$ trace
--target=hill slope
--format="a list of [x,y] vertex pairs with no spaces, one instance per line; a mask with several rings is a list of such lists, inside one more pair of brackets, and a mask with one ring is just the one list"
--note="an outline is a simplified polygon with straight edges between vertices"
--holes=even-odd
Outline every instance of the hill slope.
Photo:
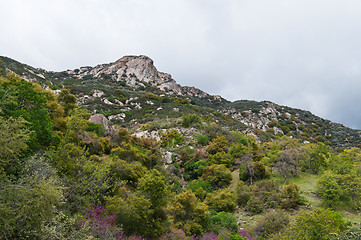
[[161,119],[167,119],[169,124],[171,119],[178,119],[184,114],[194,113],[211,119],[230,130],[239,130],[256,135],[262,141],[269,141],[277,135],[287,135],[311,142],[324,142],[332,146],[341,148],[361,145],[361,132],[316,116],[307,111],[296,109],[266,101],[262,102],[243,100],[231,102],[219,96],[212,96],[195,87],[181,86],[174,80],[170,74],[159,72],[154,65],[153,60],[145,56],[125,56],[114,62],[106,64],[101,64],[94,67],[81,67],[77,69],[58,72],[48,71],[23,64],[6,57],[1,57],[1,66],[3,73],[13,72],[29,81],[36,81],[56,91],[62,88],[70,88],[72,93],[76,94],[80,105],[95,113],[101,113],[114,123],[127,127],[138,127],[142,124],[157,125]]

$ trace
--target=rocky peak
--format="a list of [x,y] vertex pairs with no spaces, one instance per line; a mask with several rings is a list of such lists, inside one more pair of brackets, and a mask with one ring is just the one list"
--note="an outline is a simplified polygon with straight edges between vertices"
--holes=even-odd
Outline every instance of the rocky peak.
[[79,78],[83,78],[88,75],[99,79],[107,75],[116,81],[124,81],[128,85],[136,88],[141,87],[145,87],[147,83],[164,91],[169,95],[173,94],[182,95],[181,87],[175,81],[170,74],[166,73],[159,72],[156,68],[152,59],[143,55],[138,56],[125,56],[112,63],[106,64],[102,64],[98,65],[93,68],[89,67],[82,67],[78,69],[67,72]]

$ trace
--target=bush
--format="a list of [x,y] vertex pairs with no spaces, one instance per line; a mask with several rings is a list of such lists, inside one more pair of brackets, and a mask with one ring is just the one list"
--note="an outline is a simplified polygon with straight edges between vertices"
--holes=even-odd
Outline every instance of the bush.
[[185,180],[189,180],[196,179],[201,176],[202,176],[203,170],[208,164],[207,163],[205,160],[202,160],[198,161],[190,161],[185,163],[184,166],[184,176]]
[[228,141],[227,140],[224,136],[219,136],[215,138],[209,144],[206,149],[209,154],[216,154],[218,152],[226,152],[227,150]]
[[212,209],[218,212],[224,211],[227,212],[233,212],[235,209],[236,204],[235,203],[235,199],[236,197],[233,192],[232,192],[228,189],[221,189],[209,194],[208,194],[205,200],[208,205],[210,209]]
[[199,144],[205,146],[208,144],[209,140],[208,136],[206,135],[197,135],[196,137],[198,145]]
[[263,212],[264,204],[263,202],[257,199],[252,199],[249,201],[248,202],[246,206],[246,210],[251,213],[254,214],[258,214]]
[[300,202],[300,191],[299,193],[300,188],[297,184],[291,183],[287,185],[286,185],[282,188],[281,197],[282,197],[281,202],[282,206],[286,209],[293,208],[297,207],[297,206]]
[[334,211],[329,209],[316,208],[311,211],[305,211],[298,214],[295,218],[295,220],[291,223],[290,227],[283,232],[279,235],[274,238],[277,239],[283,240],[290,239],[292,235],[292,239],[320,239],[325,240],[334,239],[334,236],[339,234],[346,230],[347,226],[343,219],[341,215]]
[[228,230],[232,232],[233,233],[237,233],[238,227],[237,223],[237,219],[230,213],[221,211],[223,212],[212,212],[208,220],[207,229],[207,231],[212,232],[216,234],[218,234],[223,230]]
[[281,211],[269,211],[259,222],[258,220],[257,224],[254,229],[254,234],[265,237],[268,237],[273,234],[277,233],[285,227],[289,222],[289,217],[285,212]]
[[176,129],[172,129],[171,131],[167,130],[166,133],[162,133],[162,138],[161,145],[164,147],[173,147],[177,145],[181,144],[184,142],[184,138]]
[[239,181],[237,184],[236,191],[236,196],[237,202],[239,206],[245,206],[250,199],[251,197],[251,193],[249,188],[243,181]]
[[210,182],[213,188],[217,189],[219,188],[223,188],[229,185],[232,180],[232,175],[231,171],[224,166],[222,165],[213,165],[204,168],[202,178],[206,181]]
[[190,114],[186,115],[183,115],[182,118],[182,123],[181,121],[182,126],[187,128],[193,125],[193,124],[200,125],[202,123],[201,119],[198,115],[194,114]]
[[209,165],[216,164],[225,165],[226,167],[230,167],[232,166],[234,161],[232,157],[228,154],[223,151],[213,154],[209,154],[207,161]]

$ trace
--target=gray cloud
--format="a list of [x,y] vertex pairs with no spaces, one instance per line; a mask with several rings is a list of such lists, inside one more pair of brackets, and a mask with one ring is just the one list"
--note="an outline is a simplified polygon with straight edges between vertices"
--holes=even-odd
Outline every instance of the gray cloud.
[[8,56],[25,63],[50,70],[63,70],[113,61],[124,55],[147,55],[151,57],[160,71],[169,72],[181,85],[193,85],[212,94],[219,94],[231,100],[243,99],[268,100],[281,104],[308,110],[322,117],[356,128],[361,128],[361,115],[356,104],[361,101],[361,96],[358,92],[361,86],[361,49],[358,45],[361,41],[361,2],[356,0],[300,0],[258,0],[196,0],[156,0],[152,1],[140,0],[80,0],[74,1],[66,0],[2,1],[2,20],[0,26],[2,33],[0,40],[0,54]]

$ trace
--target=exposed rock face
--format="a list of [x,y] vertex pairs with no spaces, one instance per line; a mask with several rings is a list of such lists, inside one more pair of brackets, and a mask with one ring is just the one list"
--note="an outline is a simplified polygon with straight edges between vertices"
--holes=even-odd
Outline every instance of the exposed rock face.
[[80,78],[82,78],[85,76],[90,75],[96,78],[102,78],[105,76],[110,77],[116,81],[124,81],[128,85],[136,88],[145,86],[144,82],[160,89],[164,91],[168,94],[182,95],[182,91],[180,86],[172,78],[170,74],[166,73],[159,72],[153,64],[153,60],[146,56],[125,56],[114,62],[109,64],[104,64],[98,65],[94,68],[90,67],[82,67],[79,69],[68,71],[68,73]]
[[102,125],[104,129],[104,134],[107,136],[112,135],[113,131],[113,129],[111,125],[109,120],[102,114],[93,114],[89,119],[90,122],[97,124],[102,124]]

